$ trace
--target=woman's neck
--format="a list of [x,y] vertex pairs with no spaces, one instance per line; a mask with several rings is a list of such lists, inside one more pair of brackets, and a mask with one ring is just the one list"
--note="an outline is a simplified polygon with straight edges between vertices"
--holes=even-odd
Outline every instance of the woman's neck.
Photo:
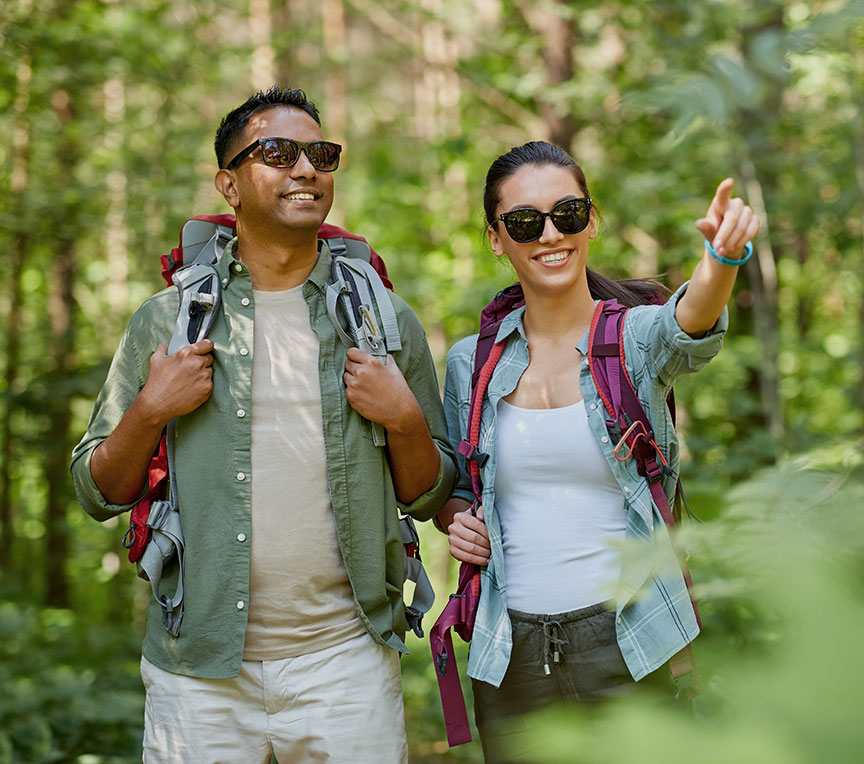
[[562,340],[575,343],[589,328],[594,310],[594,301],[588,288],[587,281],[582,280],[578,285],[564,293],[540,293],[529,289],[525,291],[526,306],[523,323],[528,340],[551,342]]

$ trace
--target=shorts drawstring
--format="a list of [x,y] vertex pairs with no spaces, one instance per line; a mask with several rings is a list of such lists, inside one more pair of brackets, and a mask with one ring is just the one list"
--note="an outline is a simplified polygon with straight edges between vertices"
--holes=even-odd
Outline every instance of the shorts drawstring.
[[549,664],[550,658],[550,654],[554,665],[560,663],[564,645],[568,644],[569,640],[560,622],[554,620],[552,621],[543,621],[544,650],[543,648],[544,674],[548,676],[552,673]]

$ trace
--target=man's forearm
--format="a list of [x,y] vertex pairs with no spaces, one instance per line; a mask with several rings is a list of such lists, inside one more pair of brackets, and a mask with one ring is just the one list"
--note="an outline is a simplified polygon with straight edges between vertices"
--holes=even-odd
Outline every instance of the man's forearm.
[[399,428],[394,427],[387,430],[388,449],[392,478],[397,499],[401,502],[407,504],[414,501],[434,485],[440,469],[440,453],[430,433],[418,404],[415,414]]
[[150,461],[162,435],[165,423],[145,411],[139,397],[131,406],[109,437],[97,446],[93,454],[90,465],[91,476],[107,502],[114,504],[127,504],[139,496],[146,482]]

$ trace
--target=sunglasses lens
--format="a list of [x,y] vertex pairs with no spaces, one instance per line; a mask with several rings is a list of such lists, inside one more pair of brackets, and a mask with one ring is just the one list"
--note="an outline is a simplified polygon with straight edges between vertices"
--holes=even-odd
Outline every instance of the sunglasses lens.
[[265,142],[262,146],[262,154],[264,162],[268,165],[275,167],[289,167],[295,163],[299,155],[299,147],[296,142],[288,139],[273,139]]
[[533,209],[513,210],[501,216],[508,234],[514,241],[522,243],[533,241],[541,235],[545,218],[541,213]]
[[566,234],[572,234],[580,232],[587,227],[589,219],[589,206],[583,199],[568,200],[557,205],[550,212],[553,222],[560,232]]
[[307,155],[311,164],[318,170],[328,172],[333,171],[338,168],[341,148],[338,144],[325,141],[319,141],[309,144],[306,148]]

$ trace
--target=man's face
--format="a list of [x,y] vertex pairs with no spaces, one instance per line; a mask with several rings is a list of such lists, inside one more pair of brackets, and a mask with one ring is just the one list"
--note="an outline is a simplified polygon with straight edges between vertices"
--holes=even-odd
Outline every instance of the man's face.
[[[310,162],[305,151],[301,152],[295,164],[286,168],[271,167],[263,162],[261,148],[257,148],[237,163],[232,170],[220,170],[220,173],[230,173],[232,182],[228,192],[221,186],[217,175],[217,186],[238,215],[238,223],[248,229],[278,225],[293,229],[318,229],[325,219],[333,203],[333,173],[316,170]],[[275,107],[253,116],[236,142],[228,148],[227,157],[231,157],[259,138],[284,137],[303,142],[323,141],[321,129],[314,119],[302,110],[290,107]]]

